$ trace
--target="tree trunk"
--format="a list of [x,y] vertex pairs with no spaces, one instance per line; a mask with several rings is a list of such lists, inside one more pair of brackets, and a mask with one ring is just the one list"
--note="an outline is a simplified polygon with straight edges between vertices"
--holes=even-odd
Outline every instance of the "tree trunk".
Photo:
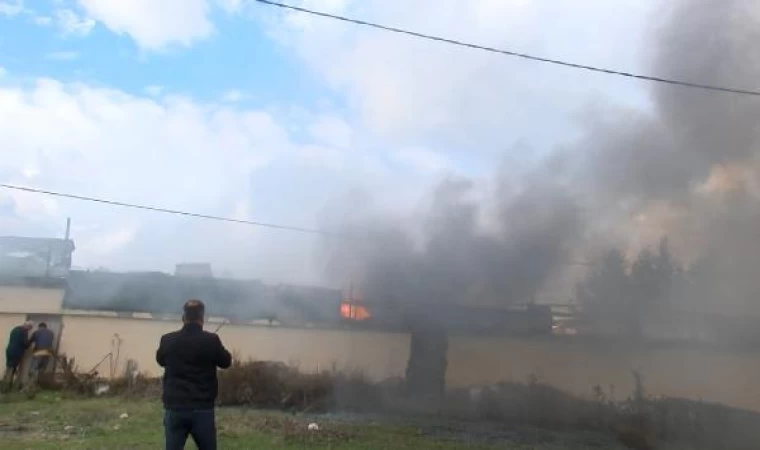
[[411,333],[410,353],[406,373],[406,386],[407,394],[411,396],[433,399],[440,398],[445,391],[445,378],[447,366],[447,354],[448,342],[447,333],[443,326],[417,322],[413,325]]

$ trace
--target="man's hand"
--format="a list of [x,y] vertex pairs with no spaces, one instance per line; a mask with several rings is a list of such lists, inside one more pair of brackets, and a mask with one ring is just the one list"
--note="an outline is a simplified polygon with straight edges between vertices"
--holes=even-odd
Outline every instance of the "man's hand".
[[226,350],[220,339],[218,335],[214,335],[216,339],[217,343],[217,350],[216,365],[220,368],[225,369],[231,367],[232,358],[230,352]]
[[161,340],[160,341],[159,347],[156,353],[156,361],[161,367],[165,367],[165,357],[166,359],[165,351],[166,353],[164,341],[165,341],[165,336],[162,336]]

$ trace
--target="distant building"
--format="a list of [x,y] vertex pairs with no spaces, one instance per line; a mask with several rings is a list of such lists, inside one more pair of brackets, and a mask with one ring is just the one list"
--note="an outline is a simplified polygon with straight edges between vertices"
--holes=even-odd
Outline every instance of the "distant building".
[[82,271],[72,270],[69,275],[63,306],[67,309],[101,310],[129,312],[147,312],[157,314],[171,314],[181,310],[182,304],[190,298],[197,298],[204,301],[210,313],[215,316],[226,317],[233,321],[269,320],[293,326],[309,324],[333,325],[337,323],[340,300],[340,291],[317,287],[307,287],[280,285],[268,285],[256,280],[241,280],[196,276],[182,276],[156,272],[130,272],[126,273]]
[[71,267],[72,256],[75,246],[73,241],[64,239],[46,238],[33,238],[13,236],[0,236],[0,277],[5,278],[30,279],[65,279]]
[[181,277],[209,278],[213,278],[213,274],[211,264],[207,263],[182,263],[175,266],[175,275]]

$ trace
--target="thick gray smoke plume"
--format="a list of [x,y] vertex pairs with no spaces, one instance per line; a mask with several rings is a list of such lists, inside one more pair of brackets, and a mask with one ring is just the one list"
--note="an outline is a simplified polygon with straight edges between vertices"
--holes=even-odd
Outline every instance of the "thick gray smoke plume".
[[[368,299],[406,301],[474,301],[505,304],[530,300],[548,280],[560,273],[573,252],[585,249],[587,258],[596,258],[599,247],[614,245],[634,252],[640,245],[651,245],[667,234],[676,252],[689,265],[710,257],[711,292],[694,293],[692,301],[717,311],[735,307],[737,312],[760,312],[760,210],[760,98],[705,91],[652,83],[650,107],[642,112],[609,108],[590,116],[584,137],[529,174],[499,173],[491,196],[477,198],[477,181],[447,180],[438,187],[420,223],[425,226],[401,226],[393,217],[369,216],[343,225],[371,239],[331,243],[332,272],[364,284]],[[664,23],[652,30],[648,73],[700,83],[760,89],[760,5],[742,0],[686,0],[664,4]],[[518,187],[505,181],[519,179]]]
[[[675,200],[692,194],[694,186],[704,182],[718,164],[743,164],[757,157],[758,130],[756,120],[760,112],[760,103],[753,97],[702,91],[654,83],[651,87],[653,106],[651,111],[644,113],[606,111],[607,117],[596,122],[589,131],[584,145],[589,151],[589,170],[596,175],[597,187],[617,197],[638,197],[644,200],[664,199]],[[665,26],[655,30],[652,48],[650,72],[664,77],[720,86],[756,86],[760,71],[759,50],[756,43],[760,33],[758,26],[758,6],[752,2],[737,0],[680,1],[669,14]]]
[[332,251],[332,273],[334,277],[349,277],[338,282],[359,282],[368,300],[392,302],[476,302],[481,304],[500,305],[532,300],[540,287],[569,257],[568,253],[582,226],[581,212],[573,199],[559,183],[551,180],[547,170],[543,169],[523,178],[520,187],[507,187],[505,171],[496,181],[494,189],[480,199],[475,184],[470,180],[452,178],[445,180],[434,191],[420,218],[406,228],[386,217],[362,217],[353,223],[343,224],[344,230],[357,239],[335,242]]
[[[596,194],[596,207],[600,217],[617,211],[621,219],[636,217],[643,218],[633,233],[669,235],[687,261],[692,263],[710,257],[713,269],[710,282],[715,288],[710,295],[694,292],[687,301],[700,304],[715,312],[760,312],[760,283],[751,271],[760,261],[759,218],[760,193],[758,157],[760,153],[760,101],[756,97],[722,94],[663,85],[652,85],[652,110],[646,113],[610,112],[590,128],[582,145],[589,154],[584,169],[593,182],[590,191]],[[760,8],[756,3],[737,0],[680,1],[668,14],[664,26],[656,30],[653,41],[651,72],[660,76],[722,86],[760,87],[760,39]]]

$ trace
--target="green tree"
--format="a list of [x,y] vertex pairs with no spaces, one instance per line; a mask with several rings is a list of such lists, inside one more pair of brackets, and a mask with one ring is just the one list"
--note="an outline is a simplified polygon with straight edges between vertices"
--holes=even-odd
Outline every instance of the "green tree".
[[590,273],[587,278],[576,285],[576,299],[594,320],[618,320],[624,316],[629,302],[630,284],[625,259],[621,251],[617,249],[610,249],[604,257],[601,265]]
[[630,303],[627,311],[628,325],[628,330],[631,336],[636,338],[641,337],[642,331],[642,323],[645,317],[651,309],[659,293],[660,278],[657,269],[657,256],[649,249],[645,248],[639,254],[632,266],[630,277],[631,281]]
[[589,274],[586,278],[576,285],[576,299],[581,303],[591,319],[612,321],[627,330],[631,337],[638,338],[643,334],[643,324],[654,313],[668,307],[675,294],[684,291],[683,287],[686,279],[683,275],[680,265],[670,251],[667,238],[662,238],[655,253],[649,248],[642,248],[628,271],[625,258],[620,250],[612,249],[607,253],[600,266]]

